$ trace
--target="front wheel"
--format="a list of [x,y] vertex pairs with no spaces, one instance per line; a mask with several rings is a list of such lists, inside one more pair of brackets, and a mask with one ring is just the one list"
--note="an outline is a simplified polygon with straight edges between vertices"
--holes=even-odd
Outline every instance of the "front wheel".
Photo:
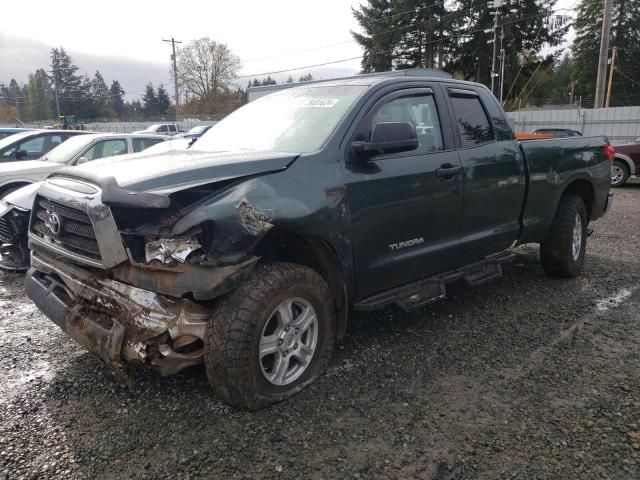
[[582,270],[586,250],[587,210],[581,197],[573,194],[566,194],[562,196],[546,239],[542,242],[540,250],[543,269],[549,275],[568,278],[578,276]]
[[208,379],[217,394],[228,403],[243,410],[257,410],[292,396],[314,381],[326,367],[333,351],[335,340],[335,318],[333,302],[327,283],[316,272],[304,266],[283,263],[259,265],[246,282],[219,301],[209,326],[204,361]]

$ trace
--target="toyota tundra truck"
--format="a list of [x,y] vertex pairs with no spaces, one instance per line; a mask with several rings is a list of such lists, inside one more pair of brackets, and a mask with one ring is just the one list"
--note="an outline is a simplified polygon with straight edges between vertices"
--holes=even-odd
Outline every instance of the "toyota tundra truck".
[[[512,259],[515,244],[540,243],[541,263],[547,275],[573,278],[581,273],[589,224],[603,215],[611,204],[610,171],[614,151],[603,136],[517,142],[499,104],[486,87],[431,70],[412,70],[311,83],[266,95],[228,115],[188,150],[158,155],[154,161],[109,159],[56,172],[40,187],[30,220],[31,265],[25,284],[29,298],[69,336],[126,379],[133,364],[148,366],[164,376],[203,362],[209,382],[218,396],[236,408],[256,410],[290,397],[314,381],[328,364],[337,340],[344,336],[351,312],[377,309],[392,305],[411,311],[446,297],[449,283],[461,279],[475,286],[500,277],[503,264]],[[248,123],[261,126],[247,131]]]

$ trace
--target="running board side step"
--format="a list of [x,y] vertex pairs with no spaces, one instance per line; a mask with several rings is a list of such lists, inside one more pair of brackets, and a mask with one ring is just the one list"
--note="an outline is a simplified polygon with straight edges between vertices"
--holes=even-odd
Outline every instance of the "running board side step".
[[472,286],[478,286],[502,277],[502,264],[513,262],[515,255],[510,250],[488,257],[481,261],[456,269],[385,291],[366,298],[355,304],[354,309],[358,311],[368,311],[381,308],[391,304],[397,304],[403,311],[407,312],[418,309],[440,300],[446,299],[446,284],[462,279]]

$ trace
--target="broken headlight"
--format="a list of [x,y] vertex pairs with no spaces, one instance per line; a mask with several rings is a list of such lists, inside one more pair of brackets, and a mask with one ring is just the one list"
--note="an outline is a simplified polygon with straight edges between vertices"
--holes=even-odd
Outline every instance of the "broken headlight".
[[161,238],[145,244],[145,259],[147,263],[154,261],[158,261],[163,264],[171,264],[175,262],[185,263],[192,254],[202,249],[202,246],[196,238]]

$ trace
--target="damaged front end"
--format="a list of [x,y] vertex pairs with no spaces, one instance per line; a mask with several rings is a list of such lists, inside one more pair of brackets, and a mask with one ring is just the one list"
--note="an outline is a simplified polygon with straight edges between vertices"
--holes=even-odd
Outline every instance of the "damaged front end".
[[126,376],[125,364],[131,362],[153,367],[162,375],[173,374],[189,366],[201,363],[208,322],[210,314],[208,308],[188,299],[174,299],[113,280],[78,267],[68,265],[33,251],[32,256],[32,268],[28,271],[25,283],[26,293],[47,316],[77,342],[111,367],[123,380]]
[[[31,267],[24,282],[28,296],[53,321],[81,345],[97,356],[124,378],[126,363],[136,363],[154,368],[164,376],[202,362],[211,302],[240,285],[253,270],[259,259],[254,253],[254,247],[272,227],[267,212],[257,210],[247,199],[243,188],[205,192],[198,201],[183,205],[174,197],[167,208],[138,207],[133,197],[128,204],[104,205],[99,188],[62,179],[52,179],[45,183],[36,199],[30,227]],[[154,201],[147,196],[145,202]]]
[[29,267],[29,252],[27,244],[27,233],[29,216],[30,212],[9,203],[4,200],[0,200],[0,268],[11,271],[26,271]]

